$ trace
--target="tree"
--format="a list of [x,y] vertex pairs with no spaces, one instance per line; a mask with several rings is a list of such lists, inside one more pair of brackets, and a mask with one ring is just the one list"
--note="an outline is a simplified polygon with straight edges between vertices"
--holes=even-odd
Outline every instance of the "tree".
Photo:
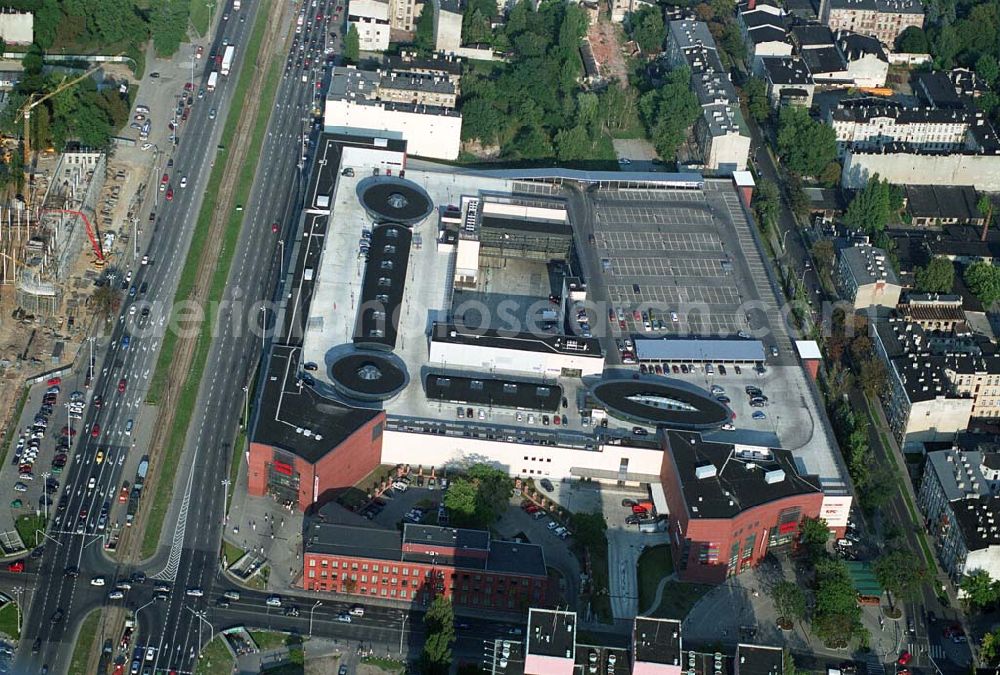
[[812,256],[816,264],[818,273],[822,276],[828,274],[832,271],[835,258],[835,250],[832,240],[828,239],[820,239],[812,246],[811,251]]
[[921,292],[934,293],[950,293],[954,285],[954,265],[952,261],[942,256],[935,256],[926,266],[915,268],[915,289]]
[[569,161],[589,159],[592,155],[592,143],[585,127],[579,125],[572,128],[559,131],[555,136],[556,156],[560,161]]
[[587,550],[593,550],[606,549],[608,544],[606,536],[607,524],[602,513],[579,513],[574,515],[572,521],[575,532],[575,537],[578,543]]
[[492,39],[492,32],[491,23],[497,11],[497,6],[495,0],[468,0],[463,11],[462,38],[464,44],[490,43]]
[[804,593],[797,583],[790,581],[781,581],[771,589],[771,597],[780,621],[787,625],[804,619],[806,614],[806,605]]
[[415,46],[418,51],[423,54],[428,54],[434,50],[434,4],[428,0],[423,3],[421,12],[415,24]]
[[359,60],[360,52],[360,40],[358,31],[355,24],[351,23],[344,39],[343,55],[346,61],[356,64]]
[[857,601],[857,594],[843,561],[830,558],[824,558],[816,563],[816,585],[812,623],[813,632],[829,647],[845,646],[856,639],[863,643],[867,641],[867,632],[861,622],[861,609]]
[[825,520],[817,518],[804,518],[799,522],[798,541],[798,547],[806,557],[814,562],[826,555],[826,547],[831,535]]
[[689,128],[693,125],[701,110],[696,97],[690,88],[690,71],[686,67],[675,69],[669,74],[665,83],[660,89],[647,92],[639,99],[639,111],[656,150],[659,156],[665,160],[673,160],[678,148],[684,141]]
[[422,663],[422,672],[426,675],[447,675],[450,671],[452,659],[452,653],[451,646],[455,640],[454,612],[451,601],[443,596],[437,596],[425,614],[424,619],[425,640],[421,659]]
[[922,559],[911,552],[900,549],[895,549],[880,556],[874,563],[873,570],[876,578],[885,591],[889,593],[890,608],[893,606],[893,596],[901,600],[908,600],[913,598],[929,576],[928,570]]
[[993,87],[1000,76],[1000,64],[998,64],[997,57],[992,54],[986,53],[979,57],[975,65],[975,72],[985,83],[988,87]]
[[984,228],[987,229],[992,225],[993,215],[993,201],[989,196],[984,194],[980,198],[977,203],[977,210],[984,219]]
[[786,106],[781,108],[779,115],[777,141],[779,155],[788,170],[803,176],[816,176],[832,161],[836,159],[837,152],[835,131],[831,127],[812,118],[806,108]]
[[774,225],[781,207],[780,196],[777,185],[768,179],[762,179],[758,184],[752,203],[760,228],[765,231]]
[[95,289],[91,295],[90,302],[94,315],[109,320],[116,314],[120,305],[120,295],[118,290],[112,282],[107,282]]
[[501,512],[505,509],[513,488],[513,482],[504,471],[482,464],[471,466],[466,475],[452,479],[443,502],[452,522],[459,527],[471,527],[488,528],[495,522]]
[[991,578],[988,572],[982,569],[976,569],[964,576],[959,585],[960,592],[964,597],[965,601],[972,607],[981,609],[994,605],[1000,597],[1000,589],[997,582]]
[[657,53],[662,50],[665,33],[665,28],[662,11],[657,5],[643,7],[638,11],[632,13],[629,20],[632,28],[633,37],[644,52],[649,53]]
[[988,663],[995,663],[1000,657],[1000,628],[997,628],[983,636],[980,651],[981,658]]
[[863,231],[873,236],[883,231],[890,220],[902,208],[902,198],[901,191],[880,178],[876,172],[868,181],[864,188],[857,192],[849,205],[844,217],[844,222],[849,226]]
[[929,52],[929,47],[926,34],[923,29],[916,26],[910,26],[899,35],[896,41],[896,51],[905,53],[918,54],[925,54]]
[[996,300],[1000,299],[1000,269],[989,263],[977,262],[968,266],[965,271],[964,279],[971,290],[987,310]]
[[817,177],[818,181],[825,187],[830,188],[834,188],[840,183],[842,170],[841,166],[837,161],[832,161],[826,165]]
[[746,83],[743,88],[743,94],[748,113],[752,119],[759,123],[765,121],[770,113],[771,109],[767,96],[767,91],[765,82],[761,79],[757,77],[751,77]]

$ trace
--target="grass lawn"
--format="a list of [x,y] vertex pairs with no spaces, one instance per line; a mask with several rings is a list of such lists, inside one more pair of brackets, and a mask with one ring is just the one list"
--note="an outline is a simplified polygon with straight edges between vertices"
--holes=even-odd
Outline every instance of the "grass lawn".
[[252,577],[245,582],[248,586],[257,590],[263,591],[267,590],[267,582],[269,578],[269,567],[264,566]]
[[203,36],[208,32],[210,15],[209,4],[215,5],[215,9],[220,9],[223,4],[210,0],[191,0],[190,5],[190,22],[198,36]]
[[669,545],[661,545],[646,549],[639,558],[638,565],[639,610],[641,613],[650,610],[656,599],[656,592],[661,579],[673,573],[672,559]]
[[298,646],[290,647],[286,660],[281,664],[271,667],[265,666],[261,673],[269,675],[302,675],[304,671],[305,658],[303,649]]
[[82,673],[87,672],[87,664],[95,645],[101,614],[100,610],[94,610],[87,617],[81,625],[76,644],[73,651],[69,669],[69,673]]
[[19,640],[20,634],[18,627],[18,610],[16,602],[11,601],[0,607],[0,633],[10,637],[15,641]]
[[261,651],[279,648],[288,646],[293,651],[302,651],[300,646],[303,641],[303,637],[299,635],[289,633],[273,631],[249,631],[251,636],[257,644]]
[[229,543],[230,542],[223,541],[223,552],[226,562],[227,567],[230,566],[242,557],[245,553],[245,551],[236,546]]
[[30,549],[35,547],[35,533],[38,529],[44,531],[45,527],[45,520],[44,515],[33,515],[27,515],[19,516],[15,522],[16,529],[26,547]]
[[405,669],[405,663],[392,659],[381,657],[365,657],[360,660],[364,664],[374,666],[391,673],[400,672]]
[[[211,344],[211,322],[207,317],[202,320],[191,367],[177,402],[175,418],[160,466],[161,475],[157,479],[141,549],[142,558],[149,557],[156,552],[165,516],[173,493],[174,476],[195,406],[199,388]],[[207,300],[209,306],[216,306],[221,299],[230,270],[243,219],[243,212],[233,211],[223,233],[224,240],[211,282]],[[251,188],[269,117],[262,111],[256,119],[245,163],[241,167],[235,191],[235,204],[245,204]],[[228,161],[218,161],[212,170],[189,252],[203,251],[216,204],[213,195],[217,194]],[[178,331],[166,331],[147,398],[154,403],[160,399],[177,345]],[[194,284],[201,261],[200,255],[189,255],[183,269],[175,298],[180,301],[190,298],[194,292]],[[271,110],[280,78],[282,62],[279,58],[273,63],[264,80],[260,111]],[[247,48],[247,55],[259,52],[268,20],[268,12],[260,11],[257,17]],[[223,148],[229,148],[243,109],[237,105],[230,108],[221,142]],[[253,64],[247,63],[241,71],[233,99],[237,101],[245,99],[255,72]]]
[[231,673],[235,663],[230,651],[223,641],[224,637],[218,636],[209,643],[200,655],[200,659],[196,662],[195,675],[219,675]]
[[686,617],[695,603],[715,587],[711,585],[669,581],[665,586],[661,602],[658,609],[650,615],[659,618],[666,618],[682,620]]

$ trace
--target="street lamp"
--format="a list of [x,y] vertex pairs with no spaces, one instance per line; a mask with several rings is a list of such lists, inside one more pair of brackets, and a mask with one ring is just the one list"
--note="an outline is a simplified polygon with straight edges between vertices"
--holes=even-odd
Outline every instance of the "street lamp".
[[322,601],[317,600],[310,610],[309,623],[309,634],[312,638],[313,626],[313,614],[316,608],[322,605]]
[[22,617],[21,612],[21,595],[23,591],[22,587],[14,587],[12,590],[16,598],[16,612],[17,630],[20,635],[21,629],[21,621]]
[[205,611],[197,612],[189,607],[185,606],[186,609],[199,619],[199,658],[203,658],[203,653],[200,651],[203,643],[202,632],[202,623],[207,624],[212,633],[213,637],[215,632],[212,625],[205,617]]
[[261,309],[262,316],[261,323],[262,356],[265,349],[266,327],[267,308],[262,306]]
[[279,265],[279,276],[283,276],[284,247],[284,239],[279,239],[278,243],[279,243],[281,255]]
[[400,635],[399,650],[399,654],[403,654],[402,653],[403,640],[405,632],[405,625],[408,615],[405,611],[401,613],[401,624]]
[[228,486],[231,484],[228,478],[221,480],[221,482],[224,488],[224,492],[223,511],[224,511],[223,524],[227,523],[228,517],[227,509],[228,495]]
[[47,512],[49,500],[48,495],[46,491],[47,486],[47,482],[52,473],[47,471],[42,473],[43,482],[46,484],[43,488],[42,498],[44,507],[44,515],[45,521],[47,524],[48,516]]

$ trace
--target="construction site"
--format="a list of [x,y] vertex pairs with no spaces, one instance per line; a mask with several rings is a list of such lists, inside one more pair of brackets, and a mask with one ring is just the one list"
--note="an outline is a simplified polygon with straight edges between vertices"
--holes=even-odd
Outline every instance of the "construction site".
[[[0,423],[6,428],[28,379],[70,364],[87,337],[100,332],[100,324],[115,306],[119,287],[112,284],[119,268],[134,265],[134,242],[141,227],[138,216],[153,157],[132,147],[121,147],[113,154],[74,148],[58,154],[51,149],[36,153],[15,139],[11,151],[23,153],[27,168],[20,194],[9,192],[0,205],[0,403]],[[95,290],[104,283],[117,290],[96,303]],[[31,109],[45,99],[32,99],[18,114],[24,116],[26,127]],[[56,92],[91,74],[93,69],[58,88]]]

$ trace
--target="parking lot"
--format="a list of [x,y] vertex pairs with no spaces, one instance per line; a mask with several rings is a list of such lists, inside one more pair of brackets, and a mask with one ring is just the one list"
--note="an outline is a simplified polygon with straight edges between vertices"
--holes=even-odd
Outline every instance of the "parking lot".
[[[579,248],[581,264],[587,275],[591,300],[609,304],[605,315],[611,324],[611,335],[645,337],[734,336],[743,330],[780,349],[776,364],[793,357],[787,332],[747,218],[731,183],[706,181],[705,190],[607,190],[594,192],[576,212],[582,240],[590,243]],[[613,363],[615,349],[609,348]]]

